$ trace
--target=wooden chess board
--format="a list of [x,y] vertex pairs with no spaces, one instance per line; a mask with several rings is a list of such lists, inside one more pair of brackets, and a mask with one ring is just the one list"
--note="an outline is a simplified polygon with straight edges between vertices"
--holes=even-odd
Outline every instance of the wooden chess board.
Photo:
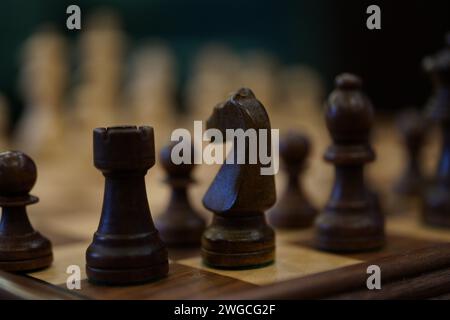
[[[64,236],[48,234],[54,243],[54,264],[48,269],[31,273],[26,277],[4,273],[0,273],[0,296],[26,298],[101,299],[215,299],[314,298],[383,298],[387,299],[406,298],[446,298],[450,292],[450,232],[421,226],[413,215],[389,219],[387,223],[387,245],[381,250],[368,253],[350,254],[337,254],[322,252],[314,249],[311,242],[314,230],[294,231],[277,231],[277,242],[276,260],[274,264],[263,268],[247,270],[217,270],[206,267],[202,263],[197,249],[186,249],[170,250],[170,269],[168,277],[154,282],[140,285],[117,287],[100,286],[89,283],[84,272],[85,252],[90,240],[79,233],[63,230]],[[379,265],[381,269],[382,289],[373,291],[366,289],[367,265]],[[82,271],[81,290],[68,290],[66,284],[67,275],[66,270],[69,265],[79,265]]]
[[[394,136],[391,124],[387,124],[385,130],[379,130],[375,137],[375,145],[380,160],[370,168],[370,179],[382,193],[382,200],[386,214],[386,246],[381,250],[355,254],[337,254],[316,250],[313,245],[314,229],[288,231],[276,230],[277,243],[275,264],[257,269],[245,270],[216,270],[203,266],[198,249],[169,249],[170,269],[168,277],[154,282],[139,285],[119,287],[101,286],[89,283],[84,272],[85,262],[85,252],[97,227],[100,216],[103,188],[101,174],[92,167],[86,167],[84,176],[71,175],[70,181],[65,180],[71,168],[67,163],[52,164],[38,163],[39,173],[38,183],[33,193],[41,197],[41,203],[29,208],[29,215],[34,227],[53,242],[54,262],[50,268],[25,275],[19,275],[0,272],[0,297],[43,299],[203,299],[312,298],[450,298],[450,230],[435,229],[421,225],[417,201],[396,199],[391,192],[392,181],[398,176],[401,165],[401,149],[394,146],[399,142],[389,138]],[[317,207],[321,208],[328,197],[333,177],[332,169],[320,159],[327,141],[323,126],[314,126],[308,131],[313,139],[314,152],[310,161],[310,167],[304,182],[306,190]],[[162,182],[164,174],[158,165],[151,169],[147,178],[147,189],[152,215],[157,216],[165,207],[170,191]],[[190,190],[192,204],[208,217],[208,213],[201,206],[201,198],[217,170],[218,166],[200,166],[196,171],[197,185]],[[382,290],[367,290],[367,266],[374,264],[380,266]],[[66,281],[69,275],[66,270],[69,265],[78,265],[81,269],[81,290],[67,290]],[[277,177],[277,192],[282,192],[285,177],[281,172]],[[432,162],[435,153],[430,151],[429,156]]]

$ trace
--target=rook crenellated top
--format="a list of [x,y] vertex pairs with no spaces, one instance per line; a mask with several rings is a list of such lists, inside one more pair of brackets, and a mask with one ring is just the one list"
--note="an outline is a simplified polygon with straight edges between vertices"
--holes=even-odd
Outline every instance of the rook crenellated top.
[[143,126],[139,127],[133,126],[116,126],[118,127],[98,128],[93,130],[94,162],[95,166],[100,169],[111,170],[123,170],[146,169],[152,167],[155,163],[155,156],[154,135],[153,128],[148,126]]

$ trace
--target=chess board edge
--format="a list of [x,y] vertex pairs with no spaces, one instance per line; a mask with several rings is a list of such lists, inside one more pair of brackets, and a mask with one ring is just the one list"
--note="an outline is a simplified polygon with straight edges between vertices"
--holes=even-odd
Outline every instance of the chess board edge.
[[73,291],[68,290],[29,276],[16,274],[0,270],[0,299],[9,300],[9,299],[16,300],[78,300],[87,299],[87,297],[82,296]]
[[[215,296],[210,299],[237,300],[253,300],[268,299],[272,300],[285,299],[426,299],[444,296],[450,292],[450,243],[445,243],[407,251],[331,270],[304,276],[290,280],[261,286],[250,286],[231,294],[226,292]],[[0,271],[0,299],[96,299],[95,295],[88,296],[73,290],[69,290],[26,275],[19,275]],[[368,277],[367,268],[370,264],[380,266],[382,277],[382,290],[367,290],[366,282]],[[99,287],[98,290],[110,290],[110,287]],[[201,271],[207,273],[213,273],[208,271]],[[137,286],[134,290],[140,290]]]
[[[435,297],[450,292],[450,244],[445,243],[412,250],[359,263],[286,281],[276,283],[259,288],[241,292],[221,298],[225,299],[253,300],[262,299],[325,299],[329,298],[378,299],[422,299]],[[381,272],[382,290],[372,290],[367,289],[367,281],[368,275],[366,268],[371,265],[379,266]],[[394,290],[397,288],[404,290]],[[384,290],[387,286],[388,290]]]

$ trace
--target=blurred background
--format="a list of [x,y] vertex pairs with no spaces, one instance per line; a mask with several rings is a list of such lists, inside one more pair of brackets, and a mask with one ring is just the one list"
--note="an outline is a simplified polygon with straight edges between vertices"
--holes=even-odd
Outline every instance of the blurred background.
[[[300,130],[310,137],[312,147],[305,187],[320,207],[325,203],[333,177],[332,166],[323,162],[323,154],[330,142],[321,110],[324,100],[332,89],[335,76],[343,72],[353,72],[360,76],[381,120],[376,122],[374,138],[377,160],[370,168],[373,185],[388,194],[412,157],[405,150],[406,133],[399,135],[394,119],[398,111],[411,107],[421,111],[432,93],[431,84],[422,66],[423,58],[444,48],[444,34],[450,30],[450,0],[373,1],[357,0],[213,0],[87,0],[77,1],[55,0],[1,0],[0,8],[0,148],[22,150],[35,159],[39,169],[39,178],[34,192],[41,197],[40,211],[55,214],[70,211],[100,212],[103,177],[92,165],[92,128],[122,124],[150,125],[155,128],[156,152],[168,142],[173,129],[183,127],[192,130],[192,120],[206,120],[212,108],[241,86],[250,87],[268,110],[273,128]],[[169,188],[161,183],[165,174],[158,162],[150,175],[152,211],[161,213],[167,202]],[[218,168],[199,166],[196,176],[199,182],[193,189],[193,205],[202,209],[201,199]],[[66,30],[66,7],[75,3],[81,7],[81,30]],[[425,146],[427,176],[433,172],[439,153],[439,136]],[[368,30],[366,9],[372,3],[381,7],[381,30]],[[277,176],[277,192],[283,191],[282,176]],[[94,226],[99,216],[86,214]],[[420,114],[414,123],[423,123]],[[84,228],[91,235],[94,228]],[[51,223],[43,218],[43,226]],[[81,217],[73,214],[75,222]]]
[[[13,124],[19,118],[26,102],[17,87],[20,70],[24,63],[22,57],[24,42],[45,25],[51,25],[66,38],[69,49],[70,70],[75,71],[81,61],[76,49],[81,32],[67,30],[65,26],[67,5],[78,4],[82,11],[82,31],[87,30],[89,17],[103,7],[113,10],[120,21],[126,42],[122,59],[127,64],[135,50],[151,39],[161,41],[174,61],[177,100],[177,108],[185,108],[185,97],[195,59],[204,46],[213,43],[225,46],[235,54],[240,55],[256,51],[262,52],[283,66],[296,65],[308,66],[319,76],[328,92],[335,74],[344,71],[356,72],[363,77],[368,92],[378,109],[391,110],[407,105],[419,105],[426,100],[429,86],[420,68],[420,62],[424,55],[436,51],[442,44],[442,36],[449,28],[450,2],[445,0],[381,1],[349,0],[344,3],[330,0],[270,0],[266,1],[248,0],[190,0],[87,0],[77,1],[55,0],[2,0],[0,4],[0,90],[9,102]],[[382,30],[370,31],[365,28],[366,9],[369,4],[378,4],[382,10]],[[74,72],[70,72],[71,84],[77,80]]]
[[[387,114],[409,107],[422,108],[430,95],[431,87],[422,66],[423,57],[444,47],[444,35],[450,28],[449,22],[450,2],[437,0],[391,1],[348,1],[344,3],[330,0],[271,0],[267,1],[245,0],[188,1],[176,0],[84,0],[80,1],[50,0],[31,1],[19,0],[3,0],[0,4],[0,107],[2,111],[0,126],[4,146],[12,146],[28,152],[33,156],[46,152],[55,153],[61,144],[62,127],[74,134],[71,146],[83,148],[93,127],[129,123],[153,125],[160,136],[166,136],[176,126],[192,125],[187,121],[206,118],[214,105],[241,86],[250,87],[265,105],[275,125],[279,124],[278,115],[285,114],[285,120],[310,117],[322,107],[324,99],[332,89],[335,76],[342,72],[354,72],[362,77],[365,90],[374,103],[378,114]],[[67,30],[66,25],[66,7],[76,3],[81,9],[81,30]],[[367,8],[372,3],[381,7],[381,30],[366,29]]]

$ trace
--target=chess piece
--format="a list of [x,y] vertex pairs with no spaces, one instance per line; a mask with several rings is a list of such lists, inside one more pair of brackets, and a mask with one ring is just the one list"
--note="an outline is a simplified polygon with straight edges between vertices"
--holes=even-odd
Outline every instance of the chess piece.
[[17,125],[14,135],[14,143],[15,147],[28,153],[41,157],[54,157],[64,154],[64,145],[63,141],[64,133],[64,100],[68,83],[69,64],[67,57],[67,46],[65,38],[52,28],[44,28],[29,38],[23,50],[23,57],[19,77],[20,90],[24,98],[26,107]]
[[407,162],[407,164],[400,178],[394,187],[395,192],[401,195],[416,196],[421,195],[425,182],[421,166],[421,151],[423,146],[427,128],[426,123],[421,115],[417,112],[411,110],[401,114],[398,120],[398,128],[402,136],[405,147]]
[[19,272],[31,271],[48,267],[52,262],[53,258],[51,245],[50,241],[34,230],[28,218],[25,206],[33,204],[38,202],[38,198],[29,194],[36,181],[37,175],[37,171],[36,166],[33,160],[23,153],[16,151],[8,151],[0,153],[0,205],[3,209],[0,224],[0,270]]
[[284,109],[284,112],[279,114],[281,123],[288,123],[292,125],[297,125],[300,120],[307,118],[308,122],[302,122],[302,126],[308,126],[308,132],[316,128],[318,123],[322,120],[321,108],[323,99],[324,85],[319,72],[309,66],[303,65],[295,65],[282,68],[278,80],[281,84],[280,86],[282,103],[280,107]]
[[438,53],[435,57],[430,60],[429,70],[435,86],[434,95],[428,106],[428,111],[431,119],[439,124],[443,138],[441,153],[437,170],[431,185],[428,189],[425,195],[423,209],[423,218],[426,223],[433,226],[442,227],[450,227],[450,163],[448,160],[450,157],[450,34],[447,37],[447,48]]
[[[120,118],[120,103],[123,99],[122,91],[124,56],[126,48],[126,37],[122,29],[121,21],[118,15],[109,9],[101,8],[87,17],[85,25],[79,39],[79,53],[78,82],[75,86],[73,97],[74,104],[72,117],[75,125],[70,129],[75,133],[73,139],[78,148],[83,152],[85,142],[90,136],[92,128],[107,126],[113,126],[123,122]],[[86,158],[91,156],[87,154],[82,155]]]
[[101,218],[98,229],[86,253],[86,268],[88,279],[95,283],[115,285],[123,285],[143,282],[162,277],[168,273],[168,260],[167,251],[154,226],[148,204],[144,178],[146,173],[155,163],[154,150],[154,136],[152,127],[141,127],[125,126],[122,127],[98,128],[94,130],[93,138],[94,146],[94,165],[105,175],[105,191]]
[[[275,243],[274,231],[266,223],[264,212],[274,204],[276,199],[274,175],[261,175],[262,165],[258,159],[255,164],[249,164],[249,143],[245,143],[246,162],[239,165],[235,159],[229,159],[238,155],[239,150],[235,138],[233,142],[233,152],[229,154],[227,161],[222,166],[203,198],[203,205],[214,214],[212,222],[205,231],[202,238],[202,258],[206,265],[217,268],[250,268],[269,264],[274,261]],[[250,129],[267,129],[270,134],[270,121],[263,106],[255,97],[250,89],[242,88],[223,103],[215,107],[207,122],[207,127],[218,129],[225,136],[226,129],[241,129],[245,132]],[[270,136],[267,137],[268,150],[272,150]]]
[[374,203],[374,195],[366,186],[364,179],[364,164],[374,161],[375,155],[369,143],[369,137],[373,119],[373,108],[368,98],[361,90],[361,80],[356,76],[349,74],[342,74],[336,78],[336,90],[331,93],[326,110],[326,117],[327,127],[332,137],[333,143],[325,153],[325,160],[335,165],[335,181],[330,198],[326,206],[316,221],[317,232],[316,237],[316,244],[318,248],[331,251],[360,251],[380,248],[384,242],[384,219],[379,209]]
[[[176,101],[175,60],[173,53],[168,46],[163,43],[159,43],[155,42],[147,45],[136,51],[131,60],[129,80],[126,86],[127,103],[128,107],[122,110],[122,119],[127,118],[134,123],[139,123],[152,121],[155,132],[161,137],[170,136],[171,130],[175,125],[178,113],[175,110]],[[160,150],[164,145],[158,145],[159,142],[157,138],[155,142],[156,150]]]
[[313,223],[317,213],[316,209],[312,206],[304,193],[302,185],[299,181],[299,175],[305,168],[306,159],[310,151],[310,142],[308,138],[300,133],[291,132],[280,142],[280,154],[284,162],[288,177],[287,188],[276,206],[269,214],[269,220],[272,225],[278,228],[305,228],[310,227]]
[[[190,163],[184,163],[177,165],[172,162],[171,155],[175,142],[162,149],[160,156],[161,162],[167,174],[166,182],[172,187],[171,197],[167,208],[157,219],[155,223],[163,241],[169,246],[173,247],[194,246],[200,245],[201,237],[205,227],[205,221],[192,207],[188,198],[187,187],[195,181],[191,178],[191,174],[194,167],[193,161]],[[191,154],[193,156],[194,149],[192,147]]]
[[240,68],[239,81],[242,86],[251,87],[253,92],[258,96],[258,100],[265,106],[266,110],[270,115],[273,112],[267,108],[274,106],[277,95],[278,81],[277,83],[276,74],[277,62],[275,58],[266,52],[255,50],[245,54]]
[[130,80],[127,89],[131,107],[133,108],[134,120],[142,121],[142,119],[153,119],[164,124],[171,121],[171,117],[173,118],[175,103],[174,98],[176,89],[175,72],[175,59],[170,48],[163,43],[153,43],[145,46],[136,51],[131,60],[130,75]]
[[201,49],[194,62],[193,70],[187,83],[186,94],[186,105],[190,116],[187,120],[191,121],[204,119],[210,115],[213,106],[236,87],[236,84],[239,80],[239,74],[241,62],[240,58],[233,50],[226,46],[221,44],[209,44]]

